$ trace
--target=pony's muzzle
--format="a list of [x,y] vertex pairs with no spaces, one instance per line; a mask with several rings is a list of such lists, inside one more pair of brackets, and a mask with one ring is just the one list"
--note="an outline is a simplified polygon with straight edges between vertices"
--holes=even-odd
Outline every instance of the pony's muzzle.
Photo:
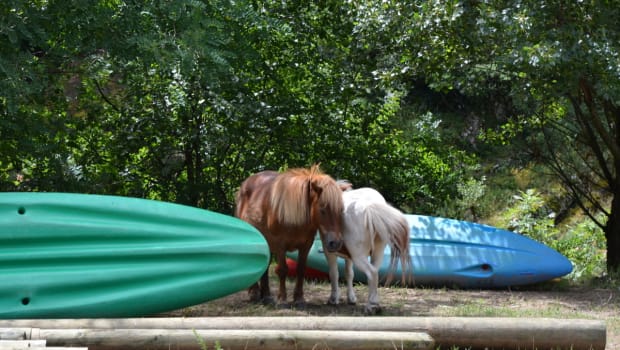
[[326,250],[329,252],[337,252],[341,249],[343,245],[343,241],[341,240],[330,240],[328,239],[325,245],[326,245]]

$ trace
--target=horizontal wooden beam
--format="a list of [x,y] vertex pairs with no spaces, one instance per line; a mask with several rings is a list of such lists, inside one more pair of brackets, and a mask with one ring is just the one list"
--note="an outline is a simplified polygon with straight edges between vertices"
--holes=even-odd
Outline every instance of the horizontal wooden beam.
[[604,350],[606,343],[606,326],[604,321],[598,320],[542,318],[490,318],[468,317],[371,317],[325,316],[323,317],[220,317],[180,318],[154,318],[51,320],[22,320],[0,321],[0,327],[37,327],[46,332],[56,329],[130,329],[143,330],[147,329],[192,330],[301,330],[352,331],[362,334],[366,332],[427,332],[435,341],[435,346],[443,348],[457,347],[464,348],[544,349],[545,348],[581,350]]
[[32,349],[49,350],[88,350],[84,347],[46,347],[46,340],[4,340],[0,339],[0,350],[28,350]]
[[170,329],[120,329],[110,328],[104,329],[80,328],[78,329],[33,329],[32,335],[46,339],[48,344],[58,346],[85,346],[92,350],[115,349],[200,349],[203,344],[208,350],[220,347],[227,349],[244,349],[248,350],[265,349],[283,350],[288,349],[310,350],[331,349],[365,350],[384,349],[388,350],[401,349],[430,350],[434,349],[434,341],[428,334],[420,332],[383,332],[379,331],[365,332],[325,330],[242,330],[238,329],[214,330]]

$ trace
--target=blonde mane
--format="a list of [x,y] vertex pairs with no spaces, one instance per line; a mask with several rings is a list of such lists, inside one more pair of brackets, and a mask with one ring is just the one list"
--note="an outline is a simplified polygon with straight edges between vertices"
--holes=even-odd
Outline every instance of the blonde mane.
[[344,208],[343,199],[342,194],[343,192],[341,188],[334,179],[327,175],[322,175],[321,177],[316,179],[316,181],[323,190],[320,198],[319,203],[320,207],[327,207],[331,210],[335,212],[342,212]]
[[328,207],[332,210],[342,211],[343,206],[342,201],[342,192],[334,180],[328,175],[321,172],[318,165],[314,165],[309,169],[301,168],[291,169],[280,174],[275,181],[271,193],[271,205],[278,218],[281,223],[291,225],[302,225],[307,224],[310,219],[310,205],[308,201],[311,183],[314,183],[323,189],[318,203],[322,207]]

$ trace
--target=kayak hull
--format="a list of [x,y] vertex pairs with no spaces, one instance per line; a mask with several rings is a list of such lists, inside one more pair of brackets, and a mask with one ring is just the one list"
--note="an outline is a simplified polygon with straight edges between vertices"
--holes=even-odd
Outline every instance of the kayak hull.
[[0,318],[42,318],[119,317],[141,316],[186,307],[221,297],[246,288],[259,279],[269,264],[269,250],[263,236],[249,224],[232,217],[192,207],[157,201],[125,197],[59,193],[0,193],[0,280]]
[[[538,283],[564,276],[572,271],[572,264],[565,256],[543,244],[513,232],[475,223],[436,217],[417,215],[405,215],[410,226],[410,253],[413,264],[412,276],[415,285],[444,286],[462,288],[500,288]],[[309,254],[307,266],[319,271],[328,272],[327,262],[324,256],[321,241],[317,237]],[[389,273],[390,250],[387,246],[385,258],[379,272],[380,279],[384,280]],[[365,283],[367,277],[355,268],[355,281]],[[340,277],[344,276],[344,259],[338,258]],[[395,273],[395,284],[400,281],[401,267],[399,264]],[[297,254],[291,253],[289,257],[295,259]]]

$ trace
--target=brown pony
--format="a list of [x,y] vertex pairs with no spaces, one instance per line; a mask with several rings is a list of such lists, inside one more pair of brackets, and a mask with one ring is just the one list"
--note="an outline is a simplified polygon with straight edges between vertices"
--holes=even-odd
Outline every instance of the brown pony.
[[[275,255],[277,262],[276,272],[279,278],[278,303],[285,304],[287,299],[285,282],[288,271],[285,252],[298,250],[297,278],[294,293],[294,305],[299,306],[305,305],[303,287],[307,256],[318,229],[325,248],[331,252],[337,252],[342,246],[342,223],[343,203],[341,190],[334,179],[320,171],[317,164],[308,169],[292,169],[285,172],[265,171],[252,175],[242,183],[236,197],[236,209],[235,216],[255,226],[266,238],[271,252]],[[267,269],[259,281],[250,288],[250,298],[254,301],[272,302]]]

